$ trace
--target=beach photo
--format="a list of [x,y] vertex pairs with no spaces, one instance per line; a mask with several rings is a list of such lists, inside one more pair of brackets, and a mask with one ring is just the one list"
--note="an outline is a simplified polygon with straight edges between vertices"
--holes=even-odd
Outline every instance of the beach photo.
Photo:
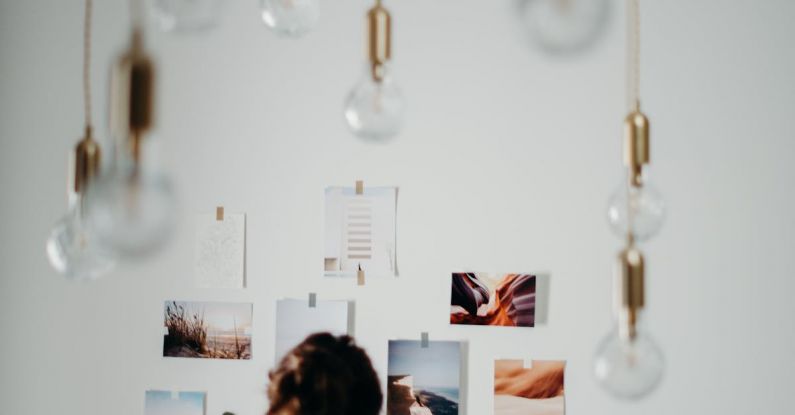
[[278,364],[287,352],[307,338],[309,335],[321,332],[327,332],[336,336],[348,334],[349,322],[349,309],[350,303],[346,301],[326,300],[316,300],[314,306],[310,307],[308,300],[285,299],[277,301],[276,316],[275,361]]
[[205,408],[206,394],[203,392],[181,392],[159,391],[146,391],[145,396],[145,404],[144,415],[205,415]]
[[396,219],[397,187],[363,187],[361,194],[357,194],[355,187],[330,187],[325,190],[324,268],[324,275],[328,277],[355,277],[360,269],[369,277],[388,277],[397,275],[396,256]]
[[233,359],[251,359],[252,304],[247,303],[194,302],[166,301],[164,307],[164,322],[165,332],[163,346],[163,357],[200,358]]
[[494,415],[565,415],[564,383],[565,361],[532,361],[531,368],[526,368],[523,360],[496,360],[494,374]]
[[453,273],[451,283],[451,300],[450,323],[460,325],[479,325],[535,327],[536,281],[536,276],[528,274]]
[[389,341],[388,362],[387,415],[458,415],[459,408],[461,380],[460,376],[461,360],[461,343],[454,341],[430,341],[425,348],[420,341]]

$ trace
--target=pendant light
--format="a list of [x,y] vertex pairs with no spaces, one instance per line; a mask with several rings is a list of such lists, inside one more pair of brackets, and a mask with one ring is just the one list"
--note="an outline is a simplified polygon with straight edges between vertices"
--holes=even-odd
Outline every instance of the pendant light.
[[663,215],[663,205],[657,194],[651,194],[648,182],[644,178],[645,169],[649,162],[649,120],[639,109],[639,21],[638,0],[627,0],[628,36],[628,72],[633,75],[628,76],[630,113],[625,119],[624,160],[627,170],[627,178],[620,193],[626,196],[612,196],[608,210],[611,226],[618,232],[623,233],[626,239],[626,247],[618,254],[616,275],[614,283],[614,303],[616,318],[616,328],[608,334],[598,347],[594,363],[594,369],[597,380],[610,394],[623,399],[639,399],[654,390],[661,380],[664,368],[664,359],[661,351],[642,326],[642,313],[645,306],[645,260],[635,241],[649,238],[659,229]]
[[404,100],[401,92],[393,80],[391,65],[391,36],[392,20],[389,12],[382,4],[381,0],[376,0],[376,4],[367,13],[368,40],[367,49],[369,60],[365,68],[362,78],[349,94],[346,100],[344,114],[347,122],[353,133],[364,139],[377,141],[386,140],[398,134],[403,124],[405,108]]
[[183,32],[200,31],[211,29],[217,25],[219,15],[221,6],[221,0],[154,0],[153,7],[161,29],[165,31]]
[[266,26],[276,33],[283,36],[290,37],[299,37],[311,31],[316,25],[319,19],[320,13],[320,0],[260,0],[261,17]]
[[520,9],[517,15],[529,36],[531,41],[547,52],[553,54],[565,54],[578,52],[592,45],[604,31],[609,13],[610,4],[608,0],[521,0],[518,4]]
[[133,27],[129,49],[118,59],[111,76],[111,127],[117,146],[115,158],[107,173],[102,175],[87,193],[87,212],[90,225],[100,239],[109,245],[124,257],[142,257],[155,252],[168,238],[172,232],[175,220],[174,209],[174,198],[170,181],[147,156],[147,147],[153,124],[153,117],[155,70],[153,61],[145,50],[142,26],[141,0],[132,0]]
[[93,8],[92,0],[85,0],[83,60],[83,87],[85,119],[85,134],[75,147],[73,155],[73,184],[68,191],[68,213],[56,223],[51,232],[46,245],[47,257],[53,268],[67,278],[74,280],[94,280],[104,275],[114,267],[115,263],[114,253],[99,242],[86,225],[83,206],[83,195],[99,171],[101,154],[99,145],[93,138],[93,132],[91,112],[90,65],[91,20]]

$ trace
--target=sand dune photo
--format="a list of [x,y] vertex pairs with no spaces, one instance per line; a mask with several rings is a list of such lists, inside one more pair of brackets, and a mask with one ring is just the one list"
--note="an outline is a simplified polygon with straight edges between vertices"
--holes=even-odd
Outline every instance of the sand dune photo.
[[532,368],[525,368],[523,360],[496,360],[495,364],[494,377],[494,415],[565,415],[564,384],[565,361],[532,361]]
[[494,275],[486,273],[453,273],[451,285],[451,306],[450,323],[460,325],[522,326],[527,327],[534,327],[535,323],[536,276],[527,274],[510,274]]
[[235,359],[251,359],[251,344],[252,304],[242,303],[184,302],[170,301],[164,305],[164,325],[167,331],[163,343],[163,357]]

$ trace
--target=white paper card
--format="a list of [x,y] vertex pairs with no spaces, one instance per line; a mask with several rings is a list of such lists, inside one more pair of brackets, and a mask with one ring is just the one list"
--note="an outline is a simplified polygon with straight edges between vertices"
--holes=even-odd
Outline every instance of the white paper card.
[[196,242],[195,277],[197,286],[204,288],[243,288],[245,284],[245,214],[225,214],[223,220],[217,220],[215,214],[201,214],[196,217]]
[[309,307],[308,300],[284,299],[277,301],[276,329],[275,359],[277,364],[285,354],[311,334],[322,332],[328,332],[334,335],[343,335],[348,334],[349,308],[349,301],[317,300],[314,307]]

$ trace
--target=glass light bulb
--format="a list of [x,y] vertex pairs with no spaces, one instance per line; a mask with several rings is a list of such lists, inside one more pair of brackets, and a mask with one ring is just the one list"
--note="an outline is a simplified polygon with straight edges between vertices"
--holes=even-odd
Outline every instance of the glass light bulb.
[[661,351],[652,339],[641,330],[637,331],[636,337],[632,340],[622,338],[619,334],[617,329],[607,335],[598,347],[594,362],[594,374],[600,385],[610,393],[616,397],[624,399],[639,399],[654,390],[662,378],[664,367],[664,358]]
[[76,194],[71,197],[69,212],[55,224],[46,243],[46,250],[48,259],[52,267],[67,279],[82,281],[98,279],[114,268],[115,264],[115,254],[105,245],[101,244],[95,234],[90,231],[83,219],[81,196]]
[[348,95],[345,105],[344,114],[349,127],[357,136],[367,139],[378,141],[388,140],[398,134],[402,127],[404,121],[405,105],[403,95],[393,80],[388,66],[383,67],[383,76],[381,81],[374,80],[369,65],[362,78]]
[[220,0],[154,0],[154,9],[162,30],[167,31],[198,31],[210,29],[217,25],[221,4]]
[[291,37],[298,37],[303,35],[312,30],[318,22],[320,14],[320,4],[319,0],[260,0],[261,14],[264,23],[271,29],[278,34]]
[[86,191],[86,217],[91,228],[101,241],[108,244],[124,257],[139,257],[148,255],[159,249],[169,238],[175,225],[175,199],[170,180],[151,163],[138,165],[127,157],[122,157],[100,177]]
[[620,237],[625,237],[629,230],[629,221],[632,220],[632,233],[637,241],[644,241],[656,235],[664,222],[665,214],[665,204],[660,194],[648,180],[644,178],[640,187],[628,186],[625,178],[609,199],[607,213],[608,221],[612,230]]
[[608,16],[609,0],[523,0],[520,4],[520,18],[534,42],[538,43],[543,49],[553,53],[561,53],[572,52],[585,48],[597,39],[605,25]]

